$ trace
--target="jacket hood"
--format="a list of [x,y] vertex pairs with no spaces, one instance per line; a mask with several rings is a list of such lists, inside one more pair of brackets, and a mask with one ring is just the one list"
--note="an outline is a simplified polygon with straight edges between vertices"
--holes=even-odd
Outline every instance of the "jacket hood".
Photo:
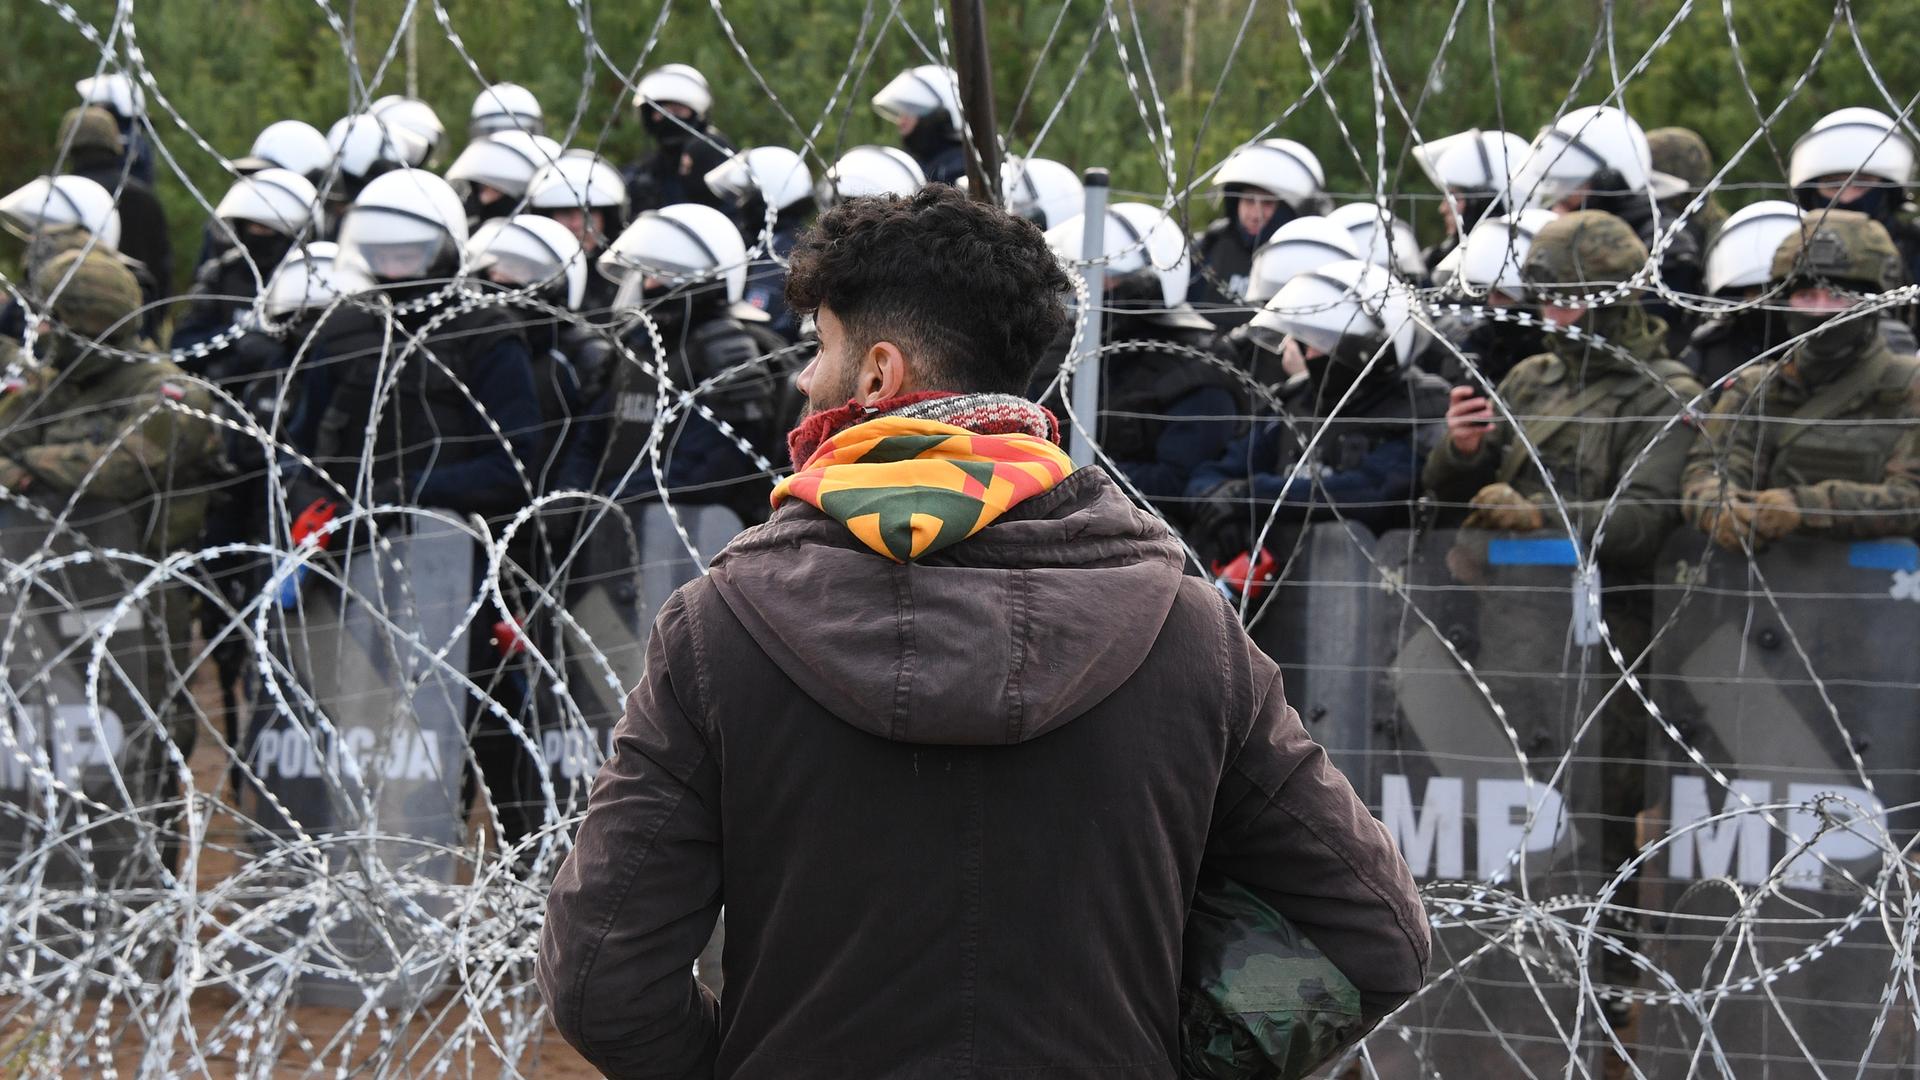
[[1006,745],[1030,740],[1073,720],[1118,689],[1145,660],[1173,606],[1183,575],[1181,548],[1162,523],[1134,507],[1103,470],[1083,467],[1045,493],[1024,501],[977,534],[919,561],[897,564],[867,548],[837,521],[797,499],[783,504],[769,522],[741,534],[712,564],[710,583],[762,650],[815,702],[856,728],[896,741],[940,745]]

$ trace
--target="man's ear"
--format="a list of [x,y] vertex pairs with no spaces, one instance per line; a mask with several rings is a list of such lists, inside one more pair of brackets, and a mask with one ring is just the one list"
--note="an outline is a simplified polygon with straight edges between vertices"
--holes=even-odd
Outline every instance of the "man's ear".
[[900,396],[912,390],[914,381],[905,356],[898,346],[888,341],[880,341],[871,346],[862,359],[860,372],[855,388],[857,400],[868,406]]

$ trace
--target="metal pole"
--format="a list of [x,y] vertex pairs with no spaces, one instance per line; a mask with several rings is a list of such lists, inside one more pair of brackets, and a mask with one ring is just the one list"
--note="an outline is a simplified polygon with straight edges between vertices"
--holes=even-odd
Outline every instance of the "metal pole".
[[408,97],[418,99],[417,66],[417,7],[410,9],[405,34],[406,93]]
[[968,189],[976,200],[1001,205],[999,149],[984,13],[984,0],[950,0],[949,7],[954,35],[959,93],[966,130],[961,133],[968,146]]
[[1102,358],[1100,353],[1105,295],[1104,241],[1110,181],[1108,170],[1090,167],[1084,174],[1085,204],[1083,231],[1082,259],[1090,264],[1083,269],[1089,296],[1079,313],[1082,343],[1072,381],[1072,410],[1081,425],[1073,440],[1070,456],[1076,468],[1091,465],[1094,459],[1094,443],[1099,431],[1098,418],[1102,393]]

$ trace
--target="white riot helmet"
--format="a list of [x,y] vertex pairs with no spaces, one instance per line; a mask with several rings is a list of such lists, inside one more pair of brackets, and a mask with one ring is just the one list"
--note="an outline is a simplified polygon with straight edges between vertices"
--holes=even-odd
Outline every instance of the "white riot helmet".
[[626,225],[628,202],[625,184],[619,172],[610,164],[595,155],[565,153],[559,160],[541,168],[527,185],[526,200],[531,208],[548,214],[567,209],[602,212],[605,235],[617,235]]
[[586,258],[578,241],[570,230],[553,219],[534,214],[520,214],[507,218],[487,221],[476,230],[465,246],[465,260],[470,272],[484,274],[499,283],[517,289],[532,287],[553,288],[568,310],[578,310],[584,299],[587,280]]
[[1588,106],[1567,112],[1537,137],[1514,183],[1515,199],[1533,206],[1551,207],[1584,186],[1598,193],[1619,194],[1651,191],[1656,200],[1684,192],[1685,182],[1653,171],[1647,139],[1641,126],[1622,110],[1611,106]]
[[1343,260],[1293,278],[1275,295],[1249,325],[1258,330],[1285,335],[1327,353],[1333,353],[1343,340],[1354,337],[1391,344],[1391,359],[1403,368],[1411,363],[1423,344],[1407,288],[1396,283],[1383,267],[1363,260]]
[[144,96],[142,90],[129,75],[118,72],[109,72],[79,80],[74,86],[84,104],[100,106],[107,109],[121,119],[130,119],[144,110]]
[[759,146],[740,151],[704,175],[704,183],[713,193],[738,205],[757,192],[776,212],[786,209],[813,195],[813,185],[810,171],[797,152],[778,146]]
[[[1107,207],[1103,245],[1107,275],[1129,274],[1150,267],[1159,279],[1164,303],[1168,310],[1184,305],[1189,281],[1188,244],[1179,226],[1163,208],[1143,203],[1121,202]],[[1082,260],[1085,217],[1083,213],[1046,232],[1047,244],[1066,262]]]
[[283,169],[301,175],[310,181],[316,181],[323,176],[333,157],[333,150],[326,137],[311,125],[299,120],[279,120],[265,127],[253,142],[247,157],[233,163],[243,173],[250,173],[269,168]]
[[944,113],[953,132],[962,131],[962,116],[957,94],[957,73],[944,65],[928,64],[907,69],[884,86],[871,100],[872,107],[884,119],[894,123],[904,116],[924,117]]
[[366,179],[381,164],[405,166],[416,160],[424,160],[431,149],[421,136],[410,129],[367,113],[343,118],[334,124],[326,138],[342,173],[354,179]]
[[1880,182],[1905,187],[1912,178],[1915,154],[1912,143],[1902,134],[1891,117],[1871,108],[1853,107],[1838,110],[1818,120],[1792,148],[1789,166],[1789,183],[1797,188],[1824,177],[1853,177],[1856,183]]
[[1535,208],[1517,214],[1486,218],[1473,228],[1457,248],[1451,280],[1461,291],[1476,295],[1496,290],[1515,301],[1524,301],[1529,296],[1522,269],[1535,234],[1558,217],[1552,211]]
[[1445,195],[1457,195],[1487,204],[1478,214],[1470,213],[1470,208],[1460,208],[1466,227],[1470,228],[1487,210],[1506,205],[1514,179],[1530,155],[1531,145],[1519,135],[1503,131],[1486,131],[1475,128],[1416,146],[1412,151],[1413,158],[1435,187]]
[[1001,165],[1002,192],[1009,212],[1032,221],[1044,230],[1063,223],[1084,212],[1085,194],[1081,178],[1068,166],[1050,159],[1010,156]]
[[475,139],[502,132],[521,132],[533,135],[545,135],[544,116],[537,98],[530,90],[517,84],[504,82],[485,87],[476,97],[470,111],[469,136]]
[[19,238],[28,240],[44,229],[77,225],[94,235],[99,242],[117,251],[121,230],[120,219],[111,193],[97,182],[76,174],[37,178],[0,199],[0,224]]
[[749,257],[738,229],[724,213],[703,204],[683,203],[644,212],[597,260],[601,274],[621,285],[613,305],[616,310],[638,307],[643,303],[646,279],[653,278],[673,288],[714,281],[723,283],[728,303],[737,303],[743,297]]
[[1253,255],[1246,295],[1247,302],[1263,304],[1273,297],[1291,278],[1337,261],[1361,258],[1362,253],[1346,229],[1322,216],[1307,216],[1294,219],[1281,226]]
[[815,191],[816,199],[823,208],[854,197],[881,195],[910,196],[926,183],[923,171],[911,155],[896,147],[864,145],[852,148],[827,169]]
[[406,165],[418,167],[426,163],[444,137],[445,129],[436,112],[424,101],[399,95],[388,95],[374,101],[368,109],[371,113],[387,123],[398,126],[414,133],[424,142],[424,150],[415,158],[404,161]]
[[712,94],[707,80],[698,70],[687,64],[674,63],[664,65],[646,74],[639,82],[634,98],[635,108],[651,105],[680,104],[692,110],[696,118],[705,119],[712,105]]
[[530,183],[540,170],[560,160],[563,152],[557,142],[545,136],[516,130],[507,130],[473,140],[447,170],[446,177],[459,190],[477,183],[493,188],[517,200],[526,194]]
[[226,222],[245,221],[265,226],[286,237],[296,237],[310,227],[318,198],[316,188],[303,176],[287,169],[267,168],[241,178],[234,183],[215,207],[214,216]]
[[460,253],[468,237],[466,214],[458,196],[444,179],[422,169],[397,169],[378,176],[366,185],[348,210],[339,233],[339,258],[343,263],[363,271],[376,280],[387,283],[427,280],[450,275],[457,269]]
[[1215,190],[1222,193],[1231,185],[1244,185],[1269,193],[1294,209],[1296,213],[1304,213],[1318,206],[1323,198],[1326,174],[1316,155],[1304,145],[1293,140],[1276,138],[1263,140],[1243,146],[1229,156],[1214,176]]
[[372,290],[378,286],[365,272],[338,262],[338,244],[320,241],[292,250],[274,272],[263,293],[262,307],[269,318],[281,319],[300,312],[325,307],[338,298]]
[[1325,219],[1346,229],[1363,257],[1409,278],[1416,278],[1425,274],[1426,268],[1415,234],[1410,224],[1396,217],[1389,211],[1372,203],[1352,203],[1336,208]]
[[1722,295],[1725,291],[1768,285],[1774,255],[1784,240],[1801,230],[1802,210],[1793,203],[1782,200],[1767,200],[1744,207],[1727,218],[1707,249],[1703,282],[1709,295]]

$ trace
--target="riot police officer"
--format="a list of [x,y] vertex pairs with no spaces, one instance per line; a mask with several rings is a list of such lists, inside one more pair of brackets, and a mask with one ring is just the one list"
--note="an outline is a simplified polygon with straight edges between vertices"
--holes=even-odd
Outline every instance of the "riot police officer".
[[1915,152],[1912,144],[1892,118],[1874,108],[1854,107],[1835,111],[1818,120],[1794,146],[1789,159],[1789,179],[1800,207],[1809,211],[1830,207],[1861,212],[1881,223],[1901,255],[1903,275],[1901,284],[1920,282],[1920,230],[1907,203],[1906,187],[1912,180]]
[[374,320],[392,319],[386,355],[329,358],[308,368],[296,430],[311,440],[310,455],[348,495],[491,515],[511,512],[530,497],[524,471],[534,458],[540,421],[526,342],[505,311],[484,306],[450,314],[451,287],[467,232],[464,210],[447,182],[420,169],[398,169],[379,176],[360,192],[341,227],[339,259],[373,279],[386,303]]
[[1778,310],[1778,299],[1767,294],[1772,259],[1782,240],[1799,229],[1802,213],[1793,203],[1767,199],[1742,208],[1727,219],[1708,247],[1703,285],[1708,295],[1730,305],[1727,310],[1703,321],[1694,330],[1680,358],[1704,385],[1716,388],[1729,373],[1774,349],[1784,338],[1784,318]]
[[1253,313],[1248,304],[1247,283],[1255,252],[1280,228],[1298,216],[1319,212],[1324,201],[1325,173],[1317,157],[1304,145],[1289,139],[1266,139],[1242,147],[1229,156],[1215,175],[1215,192],[1221,200],[1223,214],[1194,240],[1195,271],[1185,296],[1217,329],[1225,330],[1248,321]]
[[[1287,222],[1254,254],[1245,289],[1246,302],[1266,305],[1289,281],[1334,263],[1363,257],[1348,231],[1320,216],[1312,215]],[[1258,332],[1250,322],[1233,327],[1217,336],[1213,350],[1232,360],[1258,383],[1277,390],[1289,381],[1305,375],[1297,352],[1284,353],[1272,347],[1271,334]]]
[[1476,128],[1414,146],[1411,156],[1441,194],[1440,206],[1444,237],[1423,252],[1423,263],[1434,268],[1462,243],[1475,226],[1488,217],[1508,213],[1511,209],[1511,189],[1514,177],[1532,150],[1523,137],[1506,131],[1486,131]]
[[394,169],[407,167],[411,161],[424,160],[431,150],[423,136],[397,123],[390,123],[370,113],[360,113],[341,118],[329,129],[327,140],[338,175],[326,188],[327,197],[325,238],[334,238],[343,215],[362,189],[375,178]]
[[879,195],[909,197],[927,182],[917,162],[903,150],[894,147],[863,145],[851,148],[826,170],[814,193],[817,206],[824,209],[850,198]]
[[[785,461],[782,402],[793,366],[776,353],[785,343],[739,317],[732,307],[746,291],[749,255],[732,221],[712,207],[682,204],[643,213],[601,258],[601,271],[620,282],[615,311],[629,314],[644,311],[653,329],[636,317],[622,339],[630,355],[619,356],[600,402],[589,412],[607,418],[603,457],[593,463],[594,488],[625,501],[661,497],[685,502],[727,505],[747,524],[766,519],[773,478],[754,456],[776,466]],[[689,407],[677,395],[698,389],[695,398],[711,415]]]
[[713,95],[704,74],[687,64],[670,63],[647,73],[637,86],[632,102],[654,147],[653,152],[623,171],[630,207],[633,213],[689,201],[717,207],[721,204],[707,186],[703,177],[733,154],[735,147],[727,135],[712,125],[709,118],[713,103]]
[[[1477,372],[1481,381],[1497,385],[1518,363],[1545,350],[1545,340],[1531,321],[1536,314],[1522,270],[1535,235],[1556,217],[1551,211],[1535,209],[1481,220],[1448,259],[1451,272],[1445,285],[1450,293],[1469,302],[1496,310],[1492,314],[1468,318],[1441,318],[1437,326],[1448,346],[1429,350],[1427,360],[1449,385],[1463,385],[1473,380],[1468,371]],[[1527,318],[1501,318],[1509,313]]]
[[215,208],[214,224],[231,238],[225,250],[197,271],[188,309],[175,326],[172,344],[178,350],[208,341],[233,324],[235,316],[251,307],[255,297],[295,244],[312,231],[318,203],[317,192],[303,176],[284,169],[264,169],[236,181]]
[[882,88],[870,101],[877,114],[898,126],[903,148],[918,162],[928,182],[955,184],[967,174],[967,155],[962,139],[963,119],[958,99],[956,72],[942,65],[930,64],[907,68]]
[[[1078,418],[1094,428],[1100,448],[1127,481],[1162,513],[1184,522],[1189,506],[1186,495],[1194,468],[1219,457],[1239,429],[1239,417],[1246,411],[1239,383],[1226,362],[1210,362],[1213,326],[1184,301],[1190,277],[1187,242],[1175,220],[1163,210],[1147,204],[1122,202],[1108,206],[1103,243],[1107,257],[1106,314],[1102,329],[1100,416]],[[1084,214],[1047,233],[1048,244],[1065,260],[1081,259]],[[1042,364],[1034,389],[1044,390],[1054,379],[1061,356]]]
[[811,173],[798,153],[779,146],[762,146],[741,151],[705,176],[706,184],[734,214],[734,220],[754,258],[748,274],[743,301],[767,314],[769,328],[790,342],[798,337],[800,326],[785,304],[786,260],[815,211]]
[[486,221],[514,214],[525,204],[530,185],[542,169],[560,160],[563,151],[555,141],[543,135],[508,129],[472,141],[448,168],[446,178],[463,198],[470,226],[475,227]]
[[543,420],[541,448],[534,474],[536,495],[558,490],[592,490],[591,473],[568,474],[568,465],[597,459],[602,448],[591,442],[596,420],[589,407],[603,396],[613,364],[614,348],[608,334],[562,314],[576,312],[585,297],[588,269],[578,241],[570,231],[552,219],[531,213],[483,223],[466,245],[467,267],[492,289],[511,292],[514,316],[529,344],[533,378]]
[[1282,416],[1261,422],[1215,460],[1194,469],[1187,493],[1199,503],[1189,534],[1203,555],[1224,562],[1247,550],[1269,517],[1282,524],[1338,517],[1363,524],[1378,534],[1394,528],[1409,528],[1421,462],[1438,437],[1448,398],[1446,382],[1414,366],[1423,342],[1413,321],[1409,293],[1376,264],[1350,258],[1290,280],[1248,327],[1262,347],[1297,353],[1305,376],[1287,387],[1280,400]]
[[543,136],[546,132],[544,115],[537,97],[525,87],[514,83],[502,82],[483,88],[476,97],[471,107],[468,129],[470,139],[476,140],[500,133],[514,131]]
[[287,119],[272,122],[257,135],[246,156],[232,162],[242,176],[268,168],[278,168],[299,174],[316,186],[322,181],[334,156],[325,136],[305,121]]
[[[594,261],[627,226],[630,211],[626,187],[616,169],[598,155],[583,151],[569,151],[540,170],[528,183],[526,198],[529,210],[557,220],[574,234],[587,260]],[[590,274],[581,310],[595,317],[609,310],[616,290],[613,282],[601,275]]]
[[1791,346],[1781,359],[1738,371],[1720,397],[1687,463],[1684,484],[1686,518],[1724,547],[1735,550],[1792,535],[1847,539],[1913,535],[1920,526],[1920,359],[1889,350],[1871,313],[1849,316],[1852,307],[1900,284],[1900,256],[1883,224],[1862,213],[1837,210],[1813,211],[1781,244],[1771,263],[1771,278],[1785,294]]

